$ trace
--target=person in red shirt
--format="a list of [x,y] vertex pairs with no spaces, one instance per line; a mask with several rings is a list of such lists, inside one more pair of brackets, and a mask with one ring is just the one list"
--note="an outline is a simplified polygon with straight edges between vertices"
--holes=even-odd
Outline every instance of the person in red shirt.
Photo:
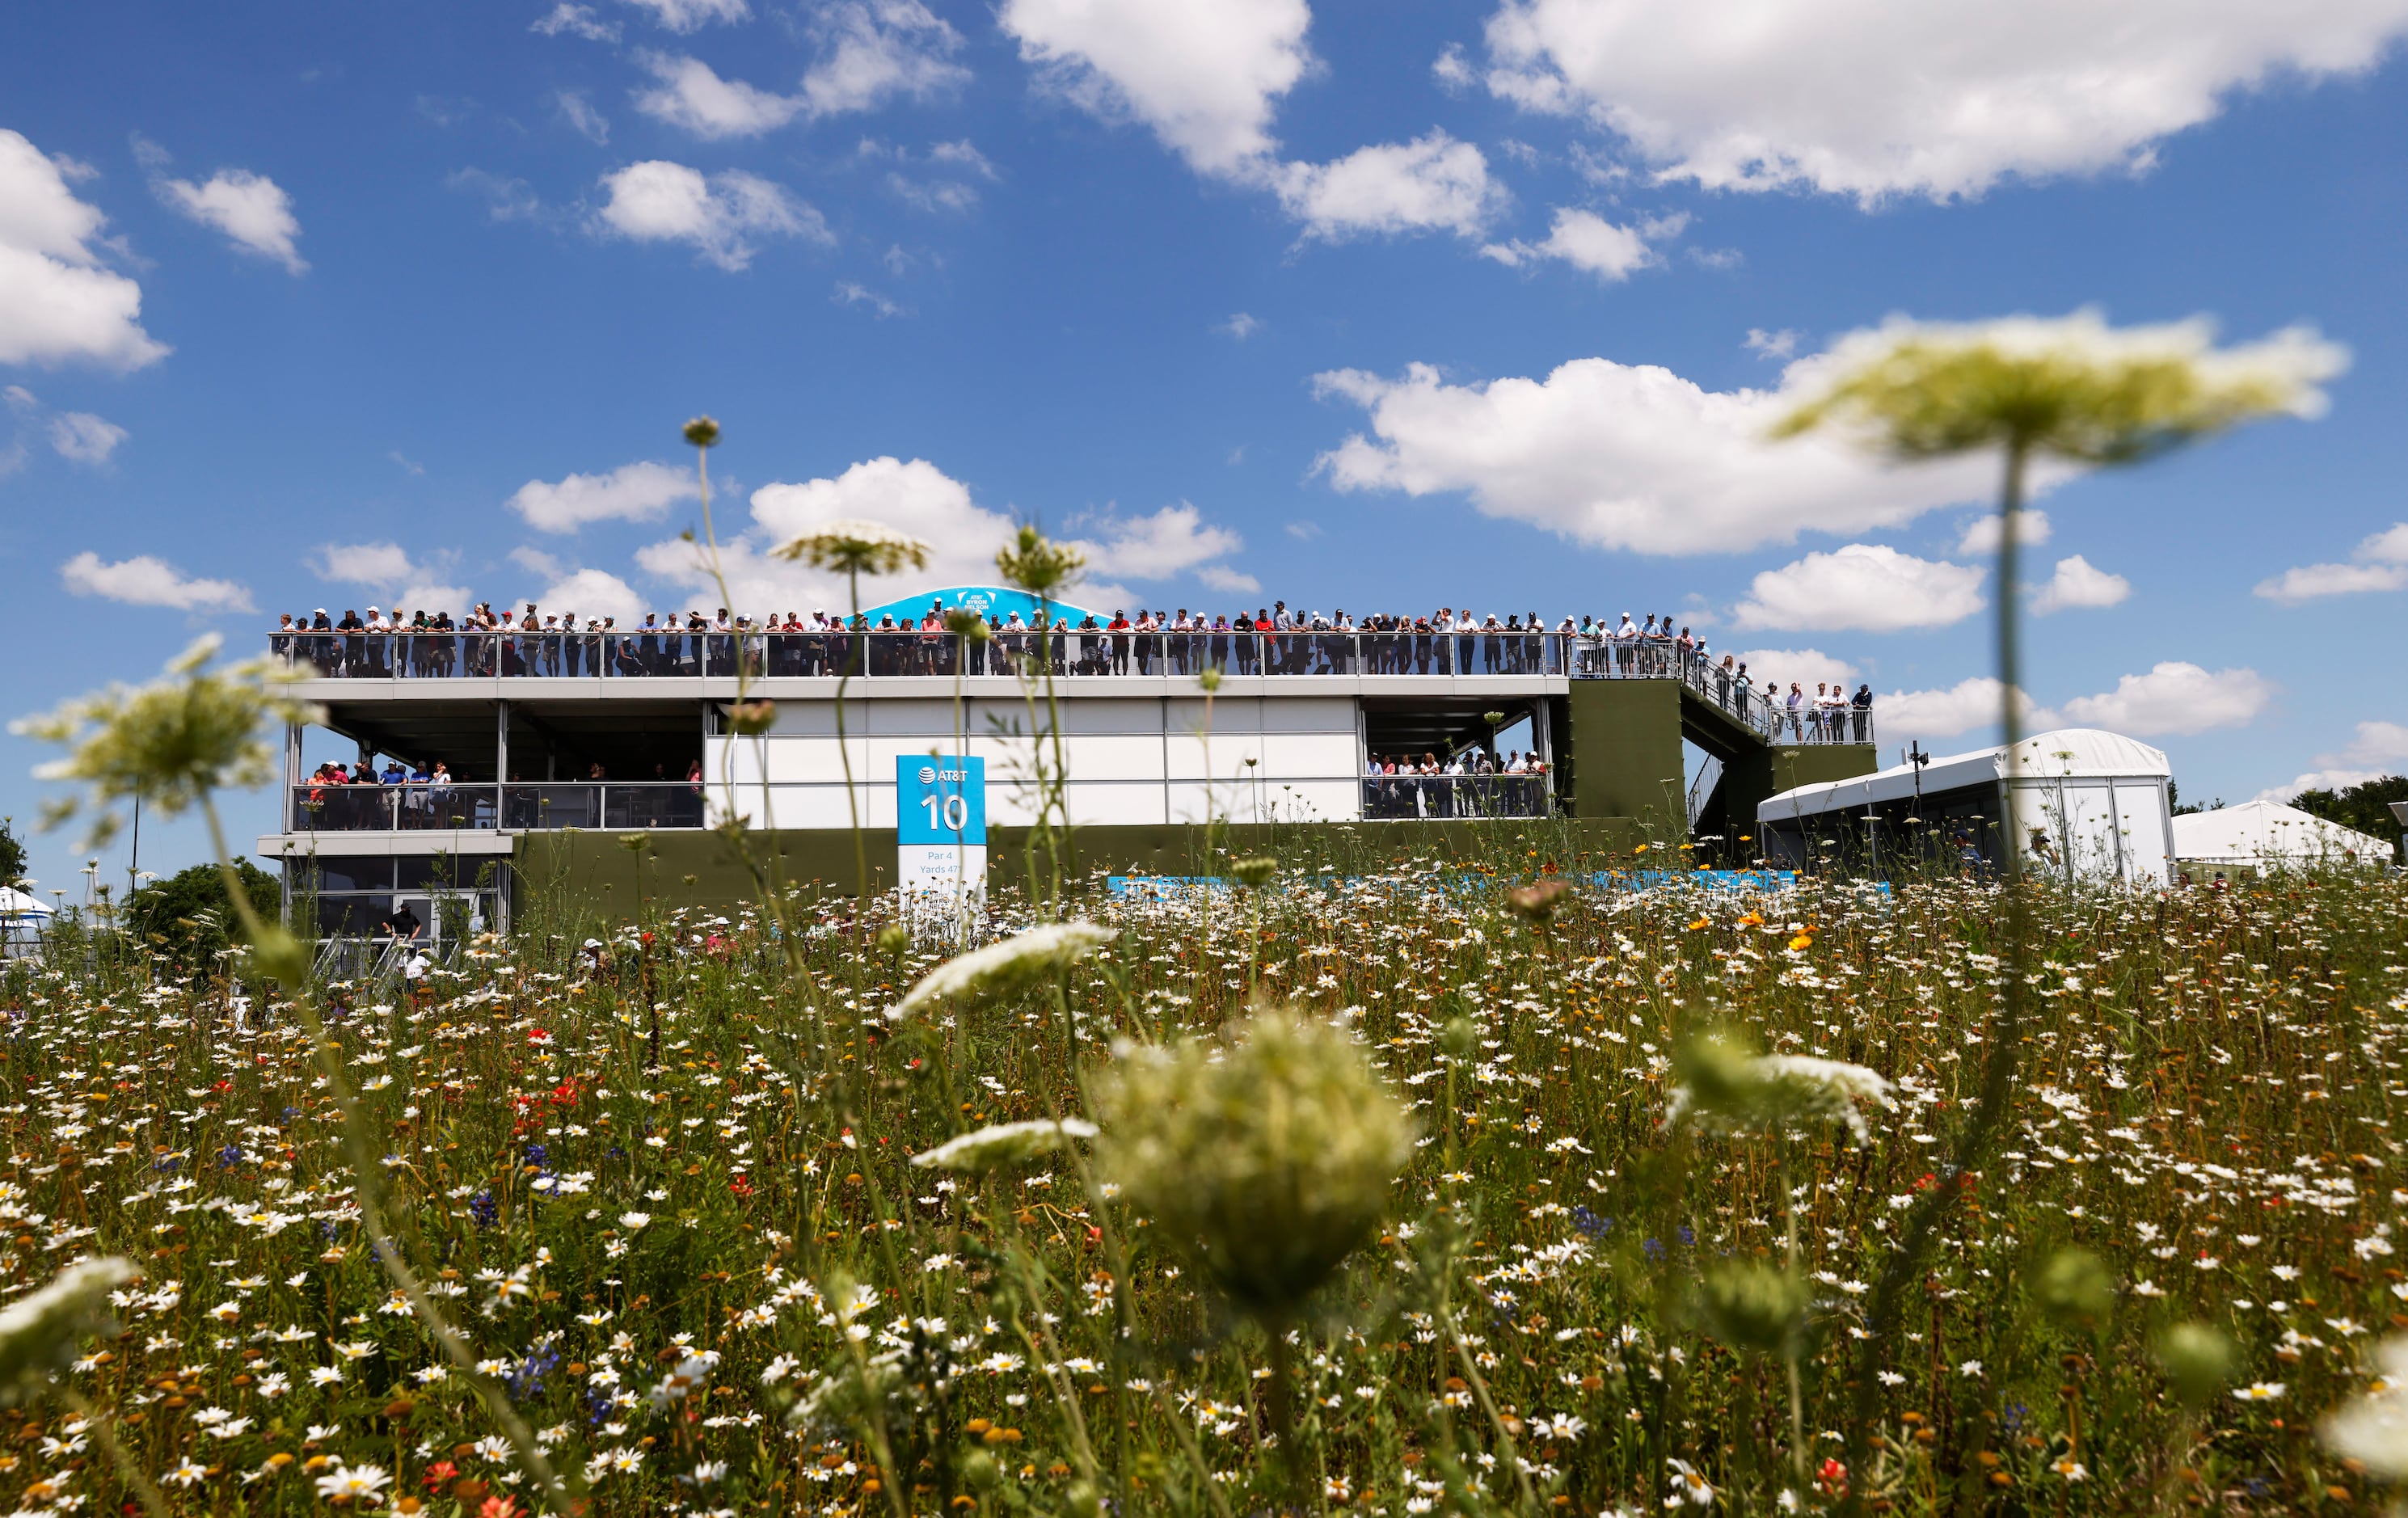
[[1111,673],[1117,675],[1128,674],[1130,633],[1133,626],[1123,609],[1115,609],[1112,619],[1109,624],[1111,658]]

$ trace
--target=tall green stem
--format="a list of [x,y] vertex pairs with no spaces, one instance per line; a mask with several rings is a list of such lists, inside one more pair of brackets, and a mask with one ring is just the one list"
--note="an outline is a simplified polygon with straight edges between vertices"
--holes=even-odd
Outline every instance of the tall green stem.
[[1970,1178],[1981,1168],[2006,1112],[2019,1059],[2026,989],[2023,982],[2029,938],[2029,912],[2014,830],[2013,782],[2019,771],[2015,747],[2020,742],[2017,543],[2030,441],[2017,437],[2008,443],[2001,495],[1998,634],[1998,661],[2001,684],[2001,735],[2006,747],[2007,801],[2000,819],[2005,875],[2007,951],[2000,1009],[1988,1038],[1983,1081],[1977,1103],[1952,1155],[1954,1182],[1931,1187],[1913,1209],[1876,1285],[1869,1309],[1867,1336],[1857,1355],[1853,1403],[1844,1449],[1852,1482],[1846,1511],[1864,1511],[1863,1476],[1871,1428],[1878,1411],[1880,1357],[1903,1326],[1901,1310],[1906,1293],[1927,1256],[1942,1219]]

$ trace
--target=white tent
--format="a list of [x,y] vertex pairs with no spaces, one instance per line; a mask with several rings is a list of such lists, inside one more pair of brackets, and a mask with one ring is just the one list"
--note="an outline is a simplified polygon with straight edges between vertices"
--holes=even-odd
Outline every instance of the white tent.
[[2280,803],[2260,800],[2173,818],[2174,856],[2185,865],[2233,866],[2295,866],[2315,864],[2382,865],[2389,862],[2393,852],[2390,843]]
[[1804,849],[1803,834],[1881,813],[1921,812],[1927,823],[1947,828],[1969,826],[1974,835],[2011,844],[2041,867],[2067,876],[2162,884],[2170,880],[2167,787],[2172,769],[2164,751],[2105,730],[2067,727],[2023,738],[2012,758],[2005,745],[1928,759],[1919,773],[1911,763],[1844,780],[1797,787],[1770,797],[1758,806],[1758,827],[1774,846]]
[[10,887],[0,887],[0,957],[33,952],[52,921],[53,909],[27,893]]

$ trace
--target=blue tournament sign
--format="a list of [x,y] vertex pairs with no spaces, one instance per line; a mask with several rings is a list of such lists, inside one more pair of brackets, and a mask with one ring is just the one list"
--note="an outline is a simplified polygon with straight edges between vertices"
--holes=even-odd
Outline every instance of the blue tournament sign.
[[974,893],[982,887],[986,860],[986,806],[983,758],[904,754],[896,757],[898,883],[906,892],[940,892],[953,895],[968,884]]

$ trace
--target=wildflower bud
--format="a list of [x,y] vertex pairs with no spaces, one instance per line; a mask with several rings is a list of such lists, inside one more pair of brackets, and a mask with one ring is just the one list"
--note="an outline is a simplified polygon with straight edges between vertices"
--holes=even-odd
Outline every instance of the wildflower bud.
[[1102,1511],[1102,1498],[1094,1484],[1085,1481],[1078,1481],[1071,1483],[1065,1491],[1065,1511],[1074,1518],[1097,1518]]
[[2044,1313],[2061,1328],[2095,1329],[2113,1310],[2116,1290],[2109,1271],[2096,1254],[2075,1246],[2057,1252],[2042,1267],[2034,1282],[2034,1296]]
[[740,736],[757,736],[767,731],[774,723],[776,709],[774,702],[766,698],[736,703],[729,709],[727,721],[731,731]]
[[898,1022],[939,1005],[964,1006],[1002,998],[1037,983],[1091,953],[1114,937],[1110,931],[1087,923],[1061,923],[1046,924],[946,962],[922,980],[886,1014],[888,1022]]
[[1692,1307],[1701,1327],[1727,1345],[1744,1353],[1790,1358],[1803,1348],[1810,1297],[1806,1282],[1785,1270],[1755,1264],[1729,1264],[1712,1268],[1698,1282]]
[[1059,1121],[1035,1120],[996,1124],[960,1135],[935,1148],[911,1158],[917,1167],[980,1173],[1042,1153],[1065,1149],[1072,1139],[1092,1138],[1098,1131],[1095,1124],[1074,1117]]
[[965,606],[947,612],[944,619],[944,625],[949,634],[976,643],[983,643],[990,639],[992,630],[983,616]]
[[714,419],[706,414],[690,420],[682,428],[682,435],[687,444],[702,449],[707,449],[716,445],[721,436],[721,428]]
[[1503,711],[1491,710],[1482,713],[1483,722],[1493,728],[1501,725],[1506,719],[1506,715]]
[[910,941],[909,930],[899,922],[888,923],[878,934],[875,943],[881,952],[891,956],[898,956],[909,949]]
[[1233,861],[1230,867],[1232,873],[1240,882],[1251,888],[1259,888],[1268,882],[1278,872],[1277,859],[1268,856],[1254,856]]
[[1440,1047],[1444,1053],[1457,1059],[1468,1057],[1478,1044],[1478,1026],[1469,1018],[1458,1015],[1447,1023],[1441,1032]]
[[633,853],[641,853],[651,846],[652,839],[650,834],[641,832],[619,836],[616,841],[620,847]]
[[2194,1410],[2205,1407],[2229,1380],[2235,1353],[2231,1342],[2221,1331],[2199,1323],[2182,1323],[2168,1329],[2155,1348],[2168,1385],[2181,1402]]
[[1372,1231],[1387,1204],[1389,1187],[1412,1153],[1413,1127],[1407,1111],[1343,1031],[1310,1016],[1271,1010],[1249,1021],[1227,1048],[1193,1041],[1174,1049],[1124,1049],[1122,1061],[1096,1088],[1099,1113],[1105,1120],[1103,1168],[1172,1240],[1191,1250],[1239,1310],[1276,1326],[1290,1322],[1307,1298]]
[[1010,542],[996,555],[996,567],[1005,582],[1029,594],[1043,596],[1070,584],[1085,567],[1084,551],[1049,541],[1034,524],[1023,523]]
[[959,1468],[965,1484],[974,1491],[984,1491],[995,1485],[1000,1476],[1000,1470],[994,1456],[985,1450],[973,1450],[960,1461]]
[[83,1338],[93,1335],[113,1336],[118,1329],[108,1310],[108,1293],[139,1274],[124,1258],[109,1257],[85,1261],[67,1267],[49,1285],[0,1310],[0,1407],[13,1407],[39,1393],[50,1374],[66,1367]]
[[1676,1053],[1674,1066],[1679,1079],[1667,1104],[1667,1123],[1690,1122],[1714,1132],[1777,1134],[1820,1122],[1845,1125],[1860,1146],[1870,1138],[1870,1129],[1856,1104],[1859,1100],[1885,1108],[1892,1105],[1889,1082],[1876,1072],[1858,1065],[1808,1056],[1754,1054],[1730,1038],[1711,1035],[1690,1040]]
[[2396,1482],[2408,1476],[2408,1339],[2394,1338],[2383,1345],[2375,1355],[2382,1376],[2362,1395],[2344,1404],[2325,1421],[2322,1431],[2325,1444],[2344,1459],[2357,1461],[2376,1478]]
[[265,924],[260,936],[249,946],[250,959],[258,971],[290,991],[296,990],[306,982],[309,967],[309,953],[294,935],[280,924]]
[[1507,891],[1505,898],[1506,910],[1537,925],[1544,925],[1553,920],[1570,893],[1571,886],[1559,877]]
[[1197,677],[1198,684],[1208,695],[1218,691],[1224,681],[1221,670],[1216,666],[1204,669]]

